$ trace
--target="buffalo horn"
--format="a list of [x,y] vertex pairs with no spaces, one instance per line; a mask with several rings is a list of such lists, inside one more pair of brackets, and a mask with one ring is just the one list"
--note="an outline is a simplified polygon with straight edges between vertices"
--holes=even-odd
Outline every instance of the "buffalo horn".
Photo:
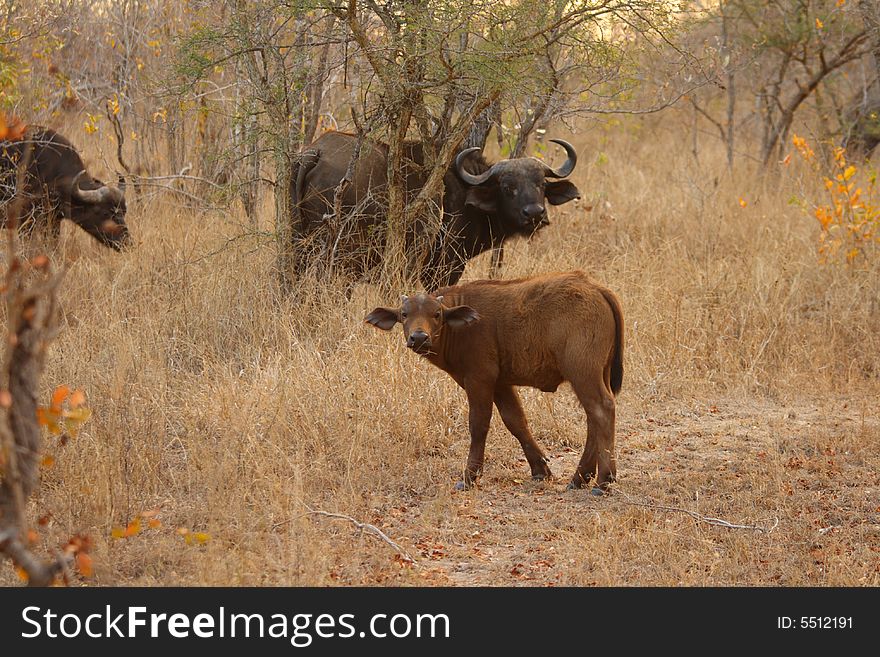
[[122,191],[105,185],[93,190],[82,190],[79,186],[79,178],[87,172],[82,169],[73,180],[71,184],[71,195],[75,198],[85,203],[100,203],[109,198],[117,202],[121,201],[123,196]]
[[480,151],[480,147],[473,147],[461,151],[456,158],[455,163],[455,168],[458,175],[464,182],[470,185],[475,186],[481,185],[487,181],[493,174],[494,166],[482,174],[474,175],[464,170],[462,166],[464,161],[471,153]]
[[571,174],[575,167],[577,162],[577,153],[573,146],[569,143],[560,139],[551,139],[550,141],[559,145],[564,148],[567,154],[567,159],[559,168],[555,170],[545,165],[545,177],[552,178],[564,178]]

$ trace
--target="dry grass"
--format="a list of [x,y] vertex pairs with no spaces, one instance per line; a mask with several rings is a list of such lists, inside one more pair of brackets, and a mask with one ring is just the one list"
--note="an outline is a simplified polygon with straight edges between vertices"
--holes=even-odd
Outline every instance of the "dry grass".
[[[814,223],[787,202],[801,185],[787,169],[776,179],[743,170],[725,177],[720,151],[705,150],[698,166],[680,145],[686,136],[651,120],[573,138],[583,157],[574,179],[586,194],[583,202],[554,209],[551,225],[539,238],[507,250],[505,277],[582,267],[620,294],[627,320],[626,375],[618,406],[619,481],[615,494],[602,499],[563,490],[583,445],[586,419],[567,385],[554,395],[523,390],[527,414],[559,480],[532,484],[518,445],[496,417],[489,435],[487,473],[477,491],[453,492],[468,448],[465,397],[448,377],[406,352],[400,334],[383,334],[361,324],[364,313],[383,300],[372,286],[358,287],[350,301],[334,286],[302,291],[295,302],[277,298],[271,278],[272,247],[248,233],[236,215],[190,212],[166,198],[134,206],[128,218],[139,246],[129,254],[110,254],[70,227],[53,258],[71,267],[62,289],[63,330],[52,350],[43,388],[65,383],[85,388],[94,416],[77,439],[59,449],[32,504],[34,517],[52,512],[41,542],[51,546],[82,530],[93,537],[96,574],[88,583],[126,585],[526,584],[621,585],[879,585],[880,574],[880,415],[876,403],[880,365],[880,263],[860,272],[816,264]],[[339,512],[378,526],[419,560],[411,567],[387,544],[343,521],[308,515],[307,508]],[[124,539],[111,539],[111,530],[154,508],[163,525]],[[719,528],[669,506],[774,531]],[[210,533],[206,545],[186,545],[177,527]],[[469,279],[487,274],[487,256],[468,266]],[[17,581],[8,564],[0,572],[0,585]]]

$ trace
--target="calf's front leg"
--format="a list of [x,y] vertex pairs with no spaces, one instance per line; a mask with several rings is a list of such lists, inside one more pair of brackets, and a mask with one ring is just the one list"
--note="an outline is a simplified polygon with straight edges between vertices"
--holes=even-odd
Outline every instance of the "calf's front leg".
[[461,490],[471,488],[482,471],[484,461],[485,445],[487,435],[491,420],[493,400],[493,385],[473,385],[466,388],[469,406],[469,429],[471,437],[471,442],[463,480],[456,485],[456,489]]

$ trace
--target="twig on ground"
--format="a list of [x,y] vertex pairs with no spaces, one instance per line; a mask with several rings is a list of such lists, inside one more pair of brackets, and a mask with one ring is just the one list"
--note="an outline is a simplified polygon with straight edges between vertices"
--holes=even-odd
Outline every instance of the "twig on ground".
[[348,515],[317,510],[307,507],[308,511],[305,515],[315,515],[335,519],[346,520],[355,525],[361,531],[365,530],[372,533],[390,546],[406,559],[414,565],[417,564],[416,560],[402,547],[374,525],[367,523],[363,523]]
[[730,529],[742,529],[756,531],[770,534],[779,524],[779,519],[774,517],[772,526],[768,527],[759,525],[755,525],[737,524],[718,518],[706,516],[684,508],[634,500],[619,492],[615,493],[625,498],[617,500],[625,504],[670,512],[683,513],[701,522]]

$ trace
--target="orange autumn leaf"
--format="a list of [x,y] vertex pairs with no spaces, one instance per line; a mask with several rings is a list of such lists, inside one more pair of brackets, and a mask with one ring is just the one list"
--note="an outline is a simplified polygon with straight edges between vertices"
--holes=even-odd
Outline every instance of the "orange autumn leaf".
[[29,582],[29,575],[24,569],[20,567],[16,567],[16,573],[20,580],[24,582]]
[[45,408],[44,406],[37,409],[37,418],[39,425],[47,427],[51,434],[56,435],[62,433],[62,429],[59,423],[60,419],[60,412]]
[[744,198],[740,197],[738,200],[738,202],[741,208],[743,208],[747,207],[748,203]]
[[161,527],[161,523],[162,524],[160,520],[154,518],[150,518],[148,521],[148,527],[152,529],[156,529]]
[[30,265],[37,269],[44,269],[48,267],[50,263],[49,258],[43,254],[37,256],[30,260]]
[[69,405],[71,409],[75,409],[82,405],[85,401],[85,395],[81,389],[76,389],[71,395],[69,399]]
[[124,536],[128,537],[136,535],[141,532],[141,527],[140,518],[137,517],[129,523],[124,532]]
[[50,468],[54,465],[55,461],[54,457],[50,455],[45,455],[41,461],[41,466],[46,468]]
[[91,577],[93,574],[93,563],[91,558],[86,552],[78,552],[76,556],[76,566],[78,570],[83,577]]
[[54,391],[51,400],[50,408],[56,412],[61,410],[61,407],[64,401],[72,393],[68,385],[60,385]]
[[26,130],[26,125],[18,118],[14,116],[10,119],[2,112],[0,112],[0,140],[21,140]]

